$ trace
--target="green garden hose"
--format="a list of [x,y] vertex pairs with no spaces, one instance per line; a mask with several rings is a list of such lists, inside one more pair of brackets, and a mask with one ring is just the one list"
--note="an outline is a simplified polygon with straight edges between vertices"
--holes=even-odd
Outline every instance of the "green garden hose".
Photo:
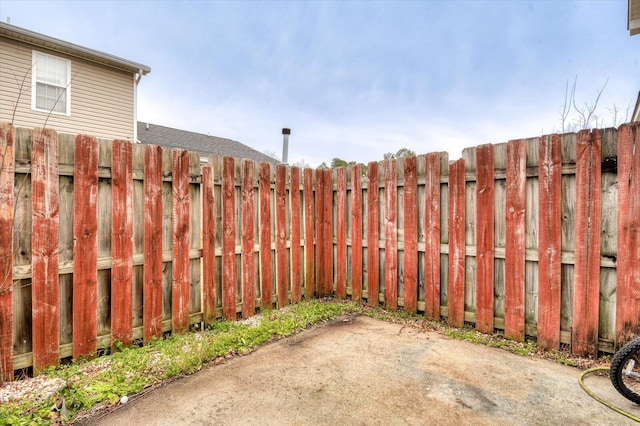
[[597,401],[601,403],[611,409],[635,421],[640,423],[640,418],[619,408],[595,395],[592,391],[588,389],[584,383],[584,378],[589,374],[598,371],[609,371],[609,367],[593,367],[595,368],[588,369],[581,373],[579,377],[579,383],[582,388],[586,393]]

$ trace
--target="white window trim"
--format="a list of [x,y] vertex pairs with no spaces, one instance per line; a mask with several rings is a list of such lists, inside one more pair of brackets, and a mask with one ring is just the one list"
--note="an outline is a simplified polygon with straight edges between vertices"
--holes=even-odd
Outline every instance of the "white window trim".
[[[32,53],[32,68],[31,72],[32,76],[31,99],[31,109],[34,111],[49,113],[53,115],[66,116],[71,116],[71,61],[67,59],[39,51],[33,50]],[[67,84],[65,88],[66,100],[66,112],[59,112],[47,109],[37,108],[36,103],[36,87],[37,83],[36,74],[37,60],[36,55],[39,54],[65,61],[67,64],[67,76],[66,78]]]

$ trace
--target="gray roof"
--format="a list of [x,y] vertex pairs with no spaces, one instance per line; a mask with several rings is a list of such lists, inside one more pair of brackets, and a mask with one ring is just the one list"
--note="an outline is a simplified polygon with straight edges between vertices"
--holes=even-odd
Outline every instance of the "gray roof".
[[237,158],[245,158],[260,162],[268,162],[274,164],[280,163],[277,159],[273,158],[239,142],[233,140],[192,132],[167,127],[138,121],[137,126],[137,134],[138,138],[142,143],[158,145],[163,147],[180,148],[199,152],[203,156],[212,155],[225,156],[229,156]]

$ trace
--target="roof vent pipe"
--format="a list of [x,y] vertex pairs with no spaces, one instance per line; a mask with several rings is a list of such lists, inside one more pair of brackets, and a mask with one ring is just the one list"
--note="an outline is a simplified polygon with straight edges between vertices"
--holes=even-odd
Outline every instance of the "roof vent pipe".
[[289,135],[291,134],[291,130],[288,128],[282,128],[283,142],[282,163],[287,164],[288,164],[288,143]]

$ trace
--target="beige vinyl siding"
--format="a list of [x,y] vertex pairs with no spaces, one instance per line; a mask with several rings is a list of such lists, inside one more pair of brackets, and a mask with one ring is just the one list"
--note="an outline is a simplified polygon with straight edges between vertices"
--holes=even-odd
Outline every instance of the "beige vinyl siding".
[[[46,122],[46,126],[54,129],[60,133],[90,134],[100,138],[117,139],[132,139],[134,120],[134,76],[130,73],[106,67],[84,60],[44,49],[33,49],[30,45],[0,37],[0,121],[11,121],[16,101],[19,97],[19,104],[16,110],[14,125],[24,127],[42,127]],[[31,110],[31,63],[33,50],[71,60],[71,87],[70,116]],[[24,77],[24,84],[20,96],[20,85]]]

